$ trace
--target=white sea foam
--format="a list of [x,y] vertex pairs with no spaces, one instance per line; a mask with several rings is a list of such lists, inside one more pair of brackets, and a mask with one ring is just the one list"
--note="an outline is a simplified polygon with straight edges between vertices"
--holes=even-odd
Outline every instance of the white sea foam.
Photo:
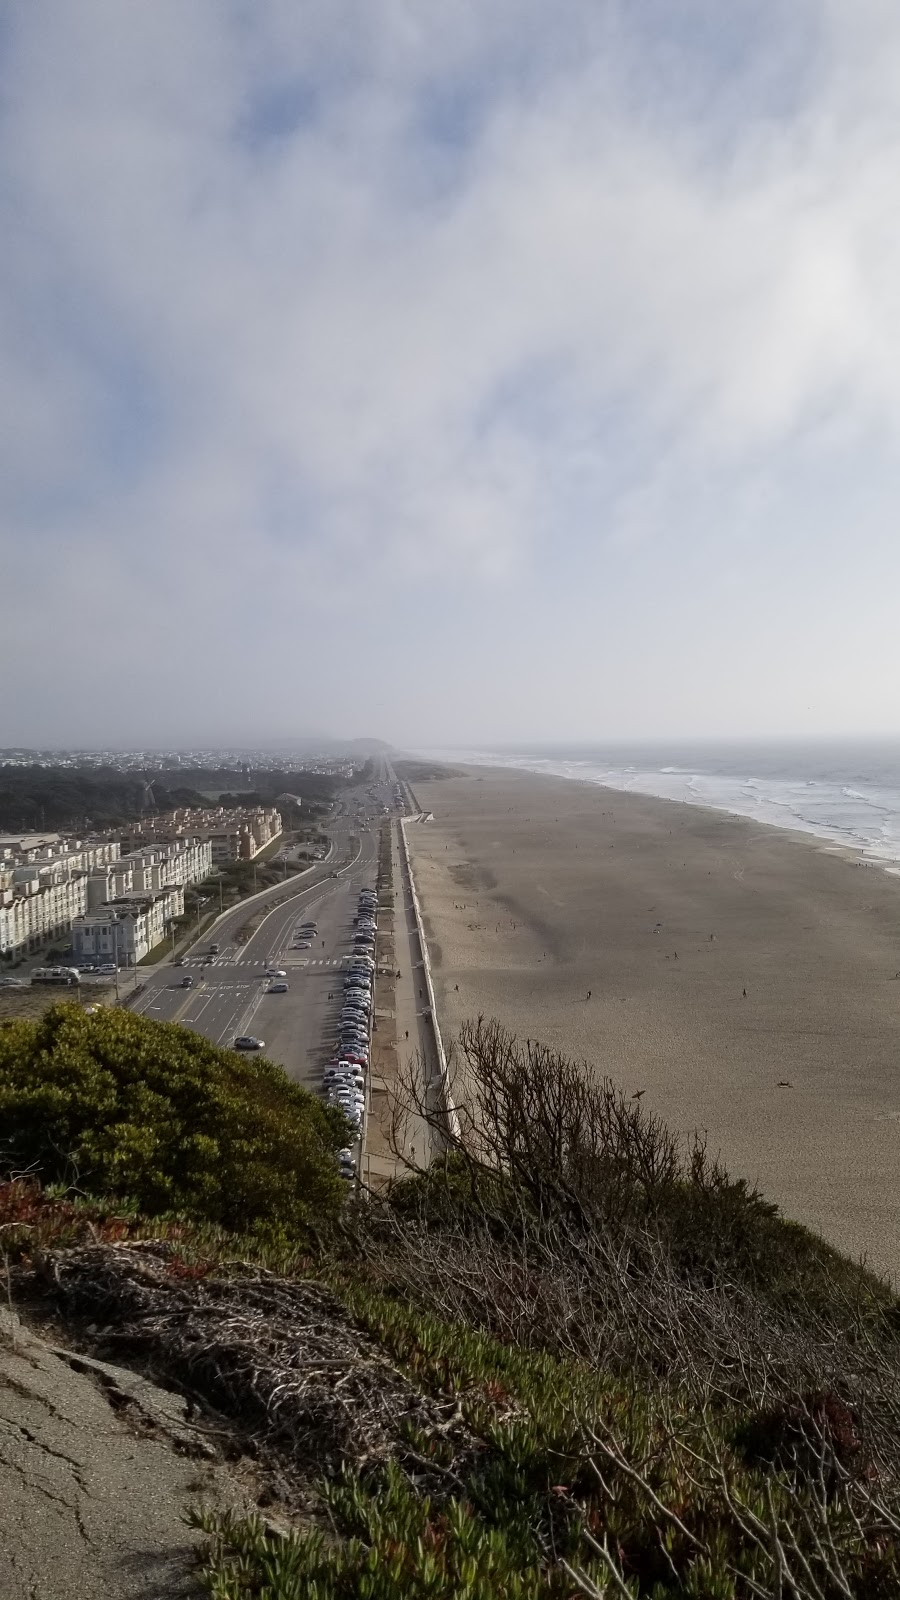
[[[859,852],[864,859],[900,865],[900,763],[895,773],[884,761],[871,763],[882,781],[864,782],[855,776],[852,784],[841,778],[841,760],[835,756],[833,777],[818,760],[814,778],[802,770],[805,763],[802,753],[796,758],[796,774],[790,773],[790,756],[780,758],[784,775],[746,771],[708,770],[723,765],[723,761],[708,758],[705,770],[664,763],[643,765],[633,761],[610,763],[584,756],[568,758],[560,754],[493,752],[483,750],[421,751],[432,759],[496,766],[593,782],[615,790],[639,793],[728,812],[767,825],[798,830]],[[883,770],[897,782],[883,782]]]

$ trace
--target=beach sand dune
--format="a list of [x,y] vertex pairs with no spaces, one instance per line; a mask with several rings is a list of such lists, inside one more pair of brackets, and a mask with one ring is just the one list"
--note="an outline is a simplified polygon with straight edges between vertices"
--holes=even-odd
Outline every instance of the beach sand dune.
[[433,955],[440,1020],[450,1038],[466,1016],[493,1015],[518,1034],[541,1039],[609,1074],[681,1131],[704,1130],[731,1170],[754,1181],[788,1215],[818,1230],[837,1246],[900,1279],[900,881],[807,837],[693,806],[636,796],[581,782],[474,767],[459,777],[416,784],[416,797],[434,820],[409,826],[408,836]]

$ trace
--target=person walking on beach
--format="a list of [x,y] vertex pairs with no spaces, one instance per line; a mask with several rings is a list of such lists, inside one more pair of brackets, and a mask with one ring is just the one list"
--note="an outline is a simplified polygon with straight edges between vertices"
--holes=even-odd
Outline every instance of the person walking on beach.
[[590,1001],[592,993],[591,989],[588,989],[586,997],[586,1001]]

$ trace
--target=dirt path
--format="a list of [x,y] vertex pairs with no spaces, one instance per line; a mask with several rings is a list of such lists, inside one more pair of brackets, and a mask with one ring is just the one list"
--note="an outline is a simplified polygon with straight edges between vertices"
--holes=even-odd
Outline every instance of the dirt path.
[[188,1422],[184,1401],[127,1371],[47,1345],[7,1312],[0,1311],[0,1595],[6,1600],[176,1600],[198,1593],[193,1573],[194,1553],[202,1537],[187,1527],[183,1516],[188,1505],[243,1507],[243,1496],[199,1431]]

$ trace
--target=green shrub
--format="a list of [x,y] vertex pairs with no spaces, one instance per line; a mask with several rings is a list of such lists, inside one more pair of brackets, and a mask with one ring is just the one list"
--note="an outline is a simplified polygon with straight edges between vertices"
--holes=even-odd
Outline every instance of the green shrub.
[[179,1212],[235,1229],[305,1225],[337,1214],[343,1192],[333,1153],[348,1137],[344,1118],[288,1079],[283,1069],[260,1057],[246,1058],[216,1047],[184,1028],[111,1009],[88,1015],[75,1005],[56,1005],[38,1022],[17,1021],[0,1028],[0,1175],[30,1169],[45,1182],[73,1181],[96,1195],[126,1198],[147,1213]]

